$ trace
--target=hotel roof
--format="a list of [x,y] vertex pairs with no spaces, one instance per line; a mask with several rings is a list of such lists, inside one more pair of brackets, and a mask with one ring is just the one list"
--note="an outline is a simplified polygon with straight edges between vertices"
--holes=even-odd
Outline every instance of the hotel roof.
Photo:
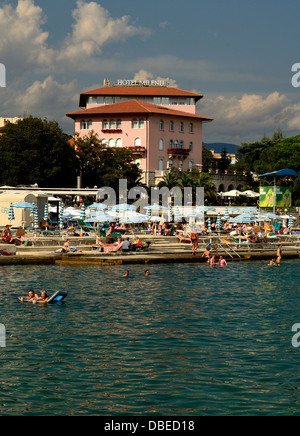
[[136,100],[130,100],[124,102],[112,104],[113,105],[101,105],[91,108],[68,113],[66,115],[71,118],[74,119],[80,116],[84,117],[89,116],[102,115],[106,116],[110,115],[139,114],[149,114],[147,115],[156,114],[183,117],[187,118],[196,119],[208,122],[213,121],[213,118],[205,117],[183,111],[179,111],[172,108],[165,107],[143,102]]
[[130,86],[112,86],[108,87],[105,87],[85,92],[80,95],[79,107],[85,107],[87,98],[91,96],[118,96],[139,97],[143,96],[164,97],[186,97],[195,98],[196,102],[203,98],[203,95],[179,89],[179,88],[160,87],[156,87]]

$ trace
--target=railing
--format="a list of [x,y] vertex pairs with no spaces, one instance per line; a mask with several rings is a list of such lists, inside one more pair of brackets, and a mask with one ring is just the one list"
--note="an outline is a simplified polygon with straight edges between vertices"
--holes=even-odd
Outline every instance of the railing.
[[132,146],[134,147],[129,147],[129,148],[134,154],[139,155],[144,155],[146,152],[146,148],[142,146]]
[[188,155],[192,152],[191,151],[190,149],[178,148],[169,148],[168,150],[168,154],[174,156],[190,156]]

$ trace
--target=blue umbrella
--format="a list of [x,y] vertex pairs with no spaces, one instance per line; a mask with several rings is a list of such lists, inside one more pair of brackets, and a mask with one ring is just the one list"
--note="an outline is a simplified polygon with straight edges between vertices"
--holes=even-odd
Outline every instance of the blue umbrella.
[[13,205],[14,208],[25,209],[34,209],[38,207],[33,204],[34,203],[25,202],[20,202]]
[[13,206],[13,204],[11,203],[9,211],[8,220],[11,221],[15,219],[14,211]]
[[226,221],[230,219],[229,211],[228,208],[226,208],[225,213],[224,219],[226,220]]
[[115,206],[111,209],[114,211],[124,211],[122,212],[131,211],[136,211],[136,208],[134,206],[126,204],[120,204]]
[[294,220],[292,214],[290,214],[288,225],[288,226],[290,229],[294,227]]
[[102,203],[94,203],[90,206],[88,207],[91,209],[103,211],[108,210],[108,206]]
[[170,205],[169,214],[169,222],[172,222],[173,220],[173,210],[172,205]]

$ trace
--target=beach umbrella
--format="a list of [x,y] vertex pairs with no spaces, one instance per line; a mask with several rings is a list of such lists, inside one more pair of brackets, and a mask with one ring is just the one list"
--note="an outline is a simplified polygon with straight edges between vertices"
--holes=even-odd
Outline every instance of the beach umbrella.
[[36,206],[35,205],[35,204],[27,202],[23,201],[25,202],[20,202],[13,205],[13,208],[26,209],[28,209],[32,210],[38,207]]
[[85,206],[83,202],[80,213],[80,218],[81,220],[85,220],[86,216],[85,210]]
[[208,232],[211,232],[211,219],[209,216],[208,221]]
[[172,205],[170,205],[169,212],[169,222],[172,222],[173,220],[173,210]]
[[48,217],[49,211],[48,203],[46,203],[44,209],[44,221],[48,222],[46,221],[48,221]]
[[288,226],[290,229],[294,227],[294,220],[292,214],[290,214],[288,225]]
[[97,210],[98,211],[102,211],[100,210],[104,211],[109,209],[108,206],[102,203],[93,203],[90,207],[89,205],[89,209]]
[[13,206],[12,202],[9,209],[8,220],[11,221],[15,219],[15,218]]
[[250,198],[252,198],[259,197],[260,195],[260,194],[251,190],[246,190],[248,191],[244,191],[243,194],[244,195]]
[[236,190],[233,190],[223,193],[222,194],[223,197],[237,197],[243,195],[244,195],[243,192]]
[[146,210],[162,211],[166,211],[170,210],[166,207],[158,205],[150,205],[152,206],[147,206],[143,208]]
[[59,226],[61,230],[63,227],[63,222],[64,206],[65,205],[61,204],[59,210]]
[[147,210],[147,215],[148,221],[151,221],[152,213],[152,211],[149,207]]
[[181,220],[180,211],[178,206],[176,206],[175,209],[175,219],[174,219],[176,223],[180,221]]
[[219,229],[223,228],[222,227],[221,215],[219,211],[216,223],[216,227]]
[[196,212],[196,213],[201,212],[201,213],[211,211],[211,212],[215,212],[217,210],[214,207],[210,206],[198,206],[194,208]]
[[112,209],[112,211],[126,212],[127,211],[136,211],[136,210],[135,206],[127,204],[121,204],[114,206]]
[[230,217],[228,208],[226,208],[225,213],[224,220],[226,220],[226,221],[230,219]]
[[153,222],[160,222],[161,221],[161,217],[157,216],[152,216],[150,221]]
[[38,211],[38,210],[36,207],[34,210],[33,208],[34,220],[34,228],[38,228],[39,226]]

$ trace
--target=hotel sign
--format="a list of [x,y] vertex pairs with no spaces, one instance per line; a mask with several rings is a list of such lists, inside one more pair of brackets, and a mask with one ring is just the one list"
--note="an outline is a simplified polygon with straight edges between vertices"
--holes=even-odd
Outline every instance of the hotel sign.
[[117,85],[118,86],[163,86],[167,86],[167,82],[163,80],[141,80],[143,81],[135,80],[130,80],[127,79],[123,80],[118,80]]

